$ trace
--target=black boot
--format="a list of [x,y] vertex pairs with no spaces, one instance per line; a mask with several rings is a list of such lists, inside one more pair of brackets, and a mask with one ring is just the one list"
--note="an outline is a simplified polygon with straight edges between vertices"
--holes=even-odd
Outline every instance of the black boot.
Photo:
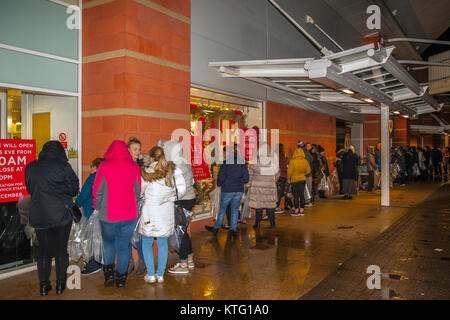
[[49,280],[52,267],[52,262],[51,258],[44,258],[38,257],[37,266],[38,270],[38,274],[40,285],[40,295],[45,297],[48,293],[52,288],[52,287]]
[[62,294],[64,290],[66,287],[66,279],[62,280],[57,280],[56,283],[56,294]]
[[218,229],[215,228],[210,226],[205,226],[205,229],[208,231],[212,232],[214,236],[216,236],[218,232]]
[[115,265],[113,264],[109,265],[107,265],[103,266],[103,268],[105,279],[104,286],[107,287],[113,286],[114,284]]
[[116,272],[116,285],[118,289],[123,289],[125,286],[127,277],[127,273],[121,274],[117,274]]
[[47,296],[49,291],[53,288],[52,287],[50,283],[41,283],[40,286],[40,295],[43,296]]
[[253,227],[256,231],[259,231],[260,229],[260,223],[262,219],[262,211],[257,210],[255,214],[255,223]]
[[270,227],[271,229],[275,228],[275,216],[274,212],[272,212],[270,213],[269,214]]
[[235,239],[235,231],[230,230],[229,233],[229,239],[231,239],[231,240]]

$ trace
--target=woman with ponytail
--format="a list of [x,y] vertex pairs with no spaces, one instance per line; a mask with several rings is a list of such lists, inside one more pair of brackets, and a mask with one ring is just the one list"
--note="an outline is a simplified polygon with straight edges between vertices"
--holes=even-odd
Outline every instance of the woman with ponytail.
[[[176,168],[174,163],[166,160],[162,147],[153,147],[149,153],[151,164],[145,168],[141,168],[142,186],[141,193],[145,198],[141,216],[138,228],[139,232],[142,236],[142,242],[144,258],[147,268],[147,274],[144,278],[145,281],[151,283],[164,281],[163,277],[168,259],[168,237],[173,234],[175,229],[174,212],[174,203],[176,199],[176,188],[180,199],[186,191],[186,185],[185,180],[180,169]],[[158,249],[158,265],[155,277],[155,271],[153,251],[153,244],[154,238],[156,238]]]

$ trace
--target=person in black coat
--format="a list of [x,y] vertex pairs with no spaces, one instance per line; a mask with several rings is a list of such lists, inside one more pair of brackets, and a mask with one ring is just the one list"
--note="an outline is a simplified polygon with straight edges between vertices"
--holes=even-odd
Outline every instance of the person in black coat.
[[205,226],[206,229],[216,235],[222,224],[226,210],[229,204],[231,208],[231,216],[229,238],[234,239],[237,226],[238,215],[239,215],[238,209],[244,190],[244,186],[249,180],[249,174],[245,160],[240,154],[240,150],[236,147],[227,147],[227,156],[219,170],[217,181],[217,185],[221,187],[220,207],[217,219],[214,226]]
[[25,169],[25,180],[27,191],[31,196],[30,225],[35,228],[39,246],[37,263],[40,286],[40,294],[44,296],[52,289],[49,278],[52,266],[52,257],[55,257],[56,275],[56,293],[61,295],[66,285],[66,273],[69,262],[69,256],[67,250],[67,246],[73,218],[69,210],[72,206],[74,197],[79,192],[79,180],[69,163],[63,147],[59,141],[49,141],[43,147],[38,159],[28,164]]
[[344,199],[352,199],[352,194],[357,194],[358,169],[358,164],[359,160],[357,155],[356,155],[354,147],[350,146],[347,152],[343,157],[342,161],[343,163],[343,183],[342,190],[344,194]]
[[443,156],[441,151],[436,147],[434,147],[432,151],[431,149],[431,158],[432,164],[434,171],[434,176],[442,176],[442,170],[441,165],[443,161]]

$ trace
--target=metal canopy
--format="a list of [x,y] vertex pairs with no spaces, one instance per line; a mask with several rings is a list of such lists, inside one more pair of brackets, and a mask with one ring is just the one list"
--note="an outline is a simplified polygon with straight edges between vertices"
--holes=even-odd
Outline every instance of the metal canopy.
[[[270,87],[303,97],[308,101],[322,101],[353,113],[367,114],[372,113],[380,113],[381,103],[389,107],[390,111],[397,111],[406,115],[412,116],[439,111],[442,107],[427,92],[427,87],[419,84],[395,59],[391,54],[395,46],[384,48],[379,44],[376,50],[374,43],[363,46],[317,58],[278,59],[220,62],[210,62],[209,66],[215,68],[225,77],[234,77],[246,79]],[[349,94],[341,91],[345,89],[349,90]]]

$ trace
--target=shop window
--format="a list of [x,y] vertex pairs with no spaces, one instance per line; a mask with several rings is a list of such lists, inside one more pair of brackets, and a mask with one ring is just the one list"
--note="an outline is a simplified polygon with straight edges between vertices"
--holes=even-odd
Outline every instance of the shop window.
[[7,93],[7,137],[9,139],[22,139],[22,101],[21,103],[22,96],[22,92],[19,90],[8,90]]
[[[251,128],[256,125],[261,129],[262,109],[233,103],[196,96],[191,96],[191,109],[190,116],[192,136],[203,136],[202,151],[216,138],[206,136],[205,133],[207,129],[219,129],[222,135],[220,150],[227,145],[239,144],[239,137],[237,129]],[[221,163],[215,163],[208,159],[201,166],[193,165],[194,178],[195,180],[194,188],[196,195],[196,202],[193,210],[194,216],[206,214],[211,211],[211,200],[208,194],[217,187],[217,177]],[[229,131],[226,129],[235,129]]]
[[[78,102],[76,97],[61,96],[29,93],[18,90],[2,89],[0,93],[0,130],[2,139],[31,139],[36,140],[36,157],[38,157],[43,145],[50,140],[59,140],[65,149],[71,165],[75,172],[78,172],[78,123]],[[22,219],[17,210],[17,202],[0,202],[0,271],[16,268],[36,261],[37,253],[37,245],[30,233],[30,229]],[[4,179],[2,183],[8,183]]]

